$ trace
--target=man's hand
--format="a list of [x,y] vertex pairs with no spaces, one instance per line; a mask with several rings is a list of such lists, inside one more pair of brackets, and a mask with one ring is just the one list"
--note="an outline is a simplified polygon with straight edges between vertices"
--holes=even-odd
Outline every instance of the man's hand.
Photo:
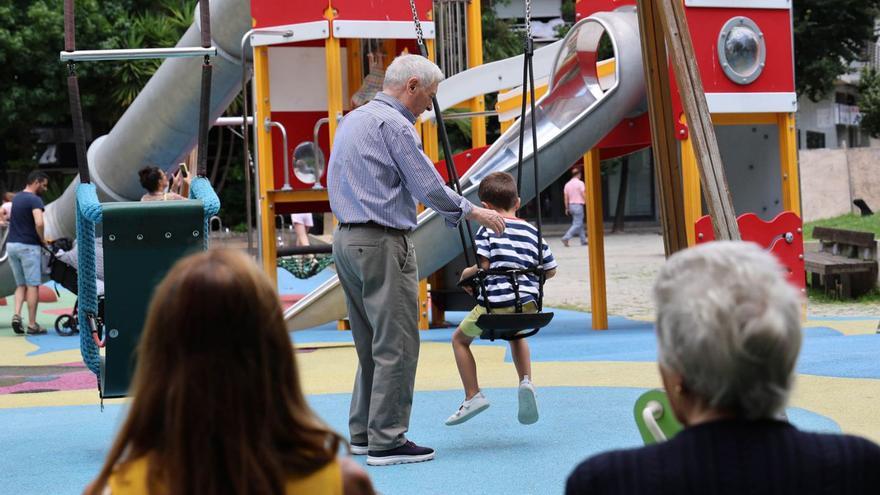
[[564,207],[564,211],[566,216],[570,216],[571,215],[570,211],[569,206],[567,203]]
[[504,231],[505,223],[503,217],[496,211],[476,206],[474,206],[467,219],[473,220],[485,227],[499,234]]

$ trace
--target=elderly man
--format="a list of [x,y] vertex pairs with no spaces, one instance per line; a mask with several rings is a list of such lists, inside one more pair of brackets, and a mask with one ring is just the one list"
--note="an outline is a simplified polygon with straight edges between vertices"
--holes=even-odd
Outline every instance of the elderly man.
[[880,448],[868,440],[854,436],[803,432],[781,418],[793,385],[802,339],[800,321],[800,293],[786,280],[782,266],[756,244],[748,242],[712,242],[674,254],[660,272],[654,288],[657,310],[656,320],[660,376],[676,418],[686,427],[669,441],[641,448],[608,452],[584,461],[568,478],[566,495],[643,494],[796,494],[800,495],[839,494],[865,495],[877,493],[880,482]]
[[418,322],[418,280],[416,256],[409,232],[416,227],[416,199],[435,210],[453,227],[467,217],[499,233],[504,229],[504,221],[497,212],[476,206],[446,187],[433,165],[423,152],[419,136],[414,127],[417,115],[432,108],[432,99],[443,76],[439,68],[427,59],[414,55],[403,55],[395,59],[386,71],[382,92],[367,104],[349,113],[338,127],[328,169],[328,186],[331,209],[340,222],[334,236],[333,249],[338,275],[345,293],[348,312],[359,361],[350,410],[350,436],[353,454],[368,454],[367,465],[386,465],[426,461],[434,458],[434,449],[419,446],[407,439],[419,347]]

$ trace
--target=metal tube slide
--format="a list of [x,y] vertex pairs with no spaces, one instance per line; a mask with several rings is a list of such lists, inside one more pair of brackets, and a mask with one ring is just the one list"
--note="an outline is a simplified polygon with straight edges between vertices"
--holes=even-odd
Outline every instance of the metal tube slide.
[[[545,188],[555,181],[623,119],[644,106],[645,88],[637,17],[633,8],[596,14],[576,24],[563,41],[554,63],[548,92],[536,105],[537,136],[541,167],[538,178],[539,187]],[[444,219],[430,209],[419,215],[419,223],[413,234],[420,274],[432,273],[449,262],[462,251],[460,240],[453,230],[446,228]],[[295,330],[309,328],[345,317],[344,297],[338,279],[333,277],[285,312],[288,329]],[[519,142],[519,128],[517,123],[500,137],[461,179],[465,197],[478,204],[477,190],[480,179],[490,172],[499,171],[515,172]],[[604,32],[613,44],[616,66],[613,84],[600,86],[597,68],[599,43]],[[521,195],[524,203],[535,197],[531,131],[527,128]],[[527,126],[531,119],[526,116]]]
[[[441,81],[438,87],[437,100],[442,112],[460,103],[478,96],[518,87],[522,85],[523,54],[505,59],[478,66]],[[561,40],[537,49],[533,54],[533,64],[536,81],[550,75],[555,56],[564,42]],[[426,111],[419,117],[423,120],[435,120],[435,115],[433,111]]]

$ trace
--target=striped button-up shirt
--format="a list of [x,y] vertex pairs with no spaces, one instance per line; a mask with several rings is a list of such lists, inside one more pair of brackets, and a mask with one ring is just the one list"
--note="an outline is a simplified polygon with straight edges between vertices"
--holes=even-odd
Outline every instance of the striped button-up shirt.
[[359,223],[374,222],[385,226],[406,230],[415,228],[417,215],[415,198],[436,211],[446,219],[448,225],[455,226],[470,213],[473,204],[446,186],[430,160],[423,152],[420,138],[414,126],[416,118],[397,98],[379,92],[371,102],[347,114],[338,127],[328,167],[328,188],[331,209],[341,223]]

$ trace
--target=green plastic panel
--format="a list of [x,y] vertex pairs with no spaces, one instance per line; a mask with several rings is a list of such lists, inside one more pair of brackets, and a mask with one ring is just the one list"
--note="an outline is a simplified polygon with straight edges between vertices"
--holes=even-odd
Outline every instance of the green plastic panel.
[[126,396],[135,366],[135,352],[145,320],[146,312],[155,288],[175,262],[185,256],[203,250],[204,211],[201,200],[181,201],[131,202],[108,203],[103,205],[103,235],[105,278],[105,356],[101,387],[103,397],[109,398]]
[[634,418],[645,445],[657,443],[662,440],[658,440],[649,428],[644,419],[643,414],[649,403],[654,402],[658,403],[661,408],[661,414],[659,418],[655,419],[657,425],[665,436],[667,440],[673,437],[683,428],[676,418],[668,400],[666,393],[661,390],[654,389],[646,392],[637,399],[634,409]]

